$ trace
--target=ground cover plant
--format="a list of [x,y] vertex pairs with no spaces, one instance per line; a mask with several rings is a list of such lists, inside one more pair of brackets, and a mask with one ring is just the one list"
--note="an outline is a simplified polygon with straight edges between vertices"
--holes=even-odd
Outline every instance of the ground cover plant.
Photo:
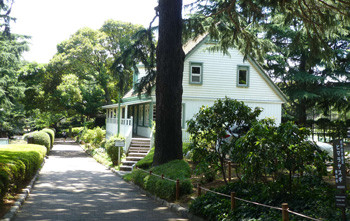
[[40,167],[47,152],[47,148],[41,145],[29,144],[12,144],[0,147],[0,195],[1,203],[6,194],[10,194],[14,193],[28,181],[30,180]]
[[[335,188],[318,177],[312,176],[305,176],[299,180],[297,189],[291,194],[284,191],[283,182],[277,182],[249,184],[241,181],[232,183],[216,189],[215,191],[229,195],[232,191],[236,193],[236,197],[277,207],[281,207],[281,203],[288,203],[290,210],[316,218],[322,218],[322,220],[341,220],[341,211],[335,207],[334,198],[335,200]],[[236,208],[231,212],[230,198],[223,197],[209,192],[199,197],[190,204],[190,211],[199,216],[204,217],[209,220],[281,220],[281,211],[262,207],[236,200]],[[306,220],[303,218],[290,214],[290,220]],[[347,216],[350,217],[350,210],[347,208]],[[347,192],[347,198],[349,199],[350,194]]]
[[[179,179],[180,183],[180,196],[188,195],[188,194],[192,193],[193,186],[190,179],[192,172],[190,167],[188,163],[184,160],[175,160],[159,166],[152,167],[154,152],[154,146],[147,155],[136,164],[136,167],[143,169],[140,170],[136,169],[130,174],[125,175],[124,179],[131,181],[140,186],[144,189],[157,196],[164,199],[171,201],[175,200],[175,193],[176,184],[175,182],[160,178],[155,176],[149,175],[149,173],[142,171],[143,170],[149,171],[150,170],[155,174],[159,176],[163,175],[167,178],[174,180]],[[188,144],[184,144],[184,148],[187,149],[188,148]]]
[[[163,199],[171,201],[175,200],[176,187],[176,183],[156,176],[151,175],[147,172],[137,169],[135,169],[132,173],[125,177],[128,180],[130,180],[144,189],[157,196]],[[163,175],[167,178],[175,180],[179,179],[180,183],[180,196],[190,194],[193,187],[190,180],[191,174],[191,170],[187,162],[183,160],[174,160],[162,165],[150,168],[151,172],[159,176]]]

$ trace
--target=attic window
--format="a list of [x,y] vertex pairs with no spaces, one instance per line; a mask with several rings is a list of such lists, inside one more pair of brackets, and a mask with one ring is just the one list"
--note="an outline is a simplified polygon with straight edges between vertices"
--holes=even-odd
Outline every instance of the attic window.
[[238,66],[237,71],[237,86],[240,87],[249,87],[249,66]]
[[203,71],[203,67],[202,63],[195,63],[191,62],[190,65],[190,84],[202,84]]

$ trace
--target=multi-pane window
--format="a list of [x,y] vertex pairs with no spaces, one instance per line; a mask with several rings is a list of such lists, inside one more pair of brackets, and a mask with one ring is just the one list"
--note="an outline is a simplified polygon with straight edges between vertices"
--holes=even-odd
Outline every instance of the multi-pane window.
[[144,113],[144,126],[150,126],[149,118],[150,110],[150,104],[146,104],[144,108],[145,108]]
[[140,105],[139,106],[139,116],[138,120],[139,118],[138,124],[139,126],[143,126],[144,122],[144,105],[142,104]]
[[202,63],[197,63],[191,62],[190,65],[190,83],[193,84],[202,84],[203,80],[203,67]]
[[237,71],[237,86],[242,87],[248,87],[249,85],[249,66],[238,66]]

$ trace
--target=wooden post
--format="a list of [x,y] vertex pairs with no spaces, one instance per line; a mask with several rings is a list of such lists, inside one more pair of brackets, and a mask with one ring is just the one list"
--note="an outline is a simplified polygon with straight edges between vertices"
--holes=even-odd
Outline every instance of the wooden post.
[[228,167],[228,181],[231,182],[231,163],[229,160]]
[[201,194],[201,185],[199,184],[197,184],[197,196],[198,198]]
[[231,210],[234,210],[235,208],[235,192],[231,192]]
[[289,203],[283,203],[282,206],[282,220],[285,221],[289,221],[288,205],[288,204]]
[[176,181],[176,201],[179,200],[180,192],[180,183],[178,178]]

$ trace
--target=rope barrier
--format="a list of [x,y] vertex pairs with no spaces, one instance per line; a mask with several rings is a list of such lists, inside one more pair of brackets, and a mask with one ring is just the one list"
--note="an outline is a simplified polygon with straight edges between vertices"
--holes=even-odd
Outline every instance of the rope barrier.
[[[177,183],[176,182],[176,180],[173,180],[164,176],[163,177],[157,174],[152,173],[152,175],[156,176],[163,179],[173,182]],[[151,171],[142,170],[144,169],[137,168],[137,169],[142,171],[146,173],[149,173]]]
[[319,219],[313,218],[299,213],[292,211],[288,209],[287,211],[292,214],[303,217],[304,218],[305,218],[316,221],[322,221]]
[[[261,206],[269,208],[278,210],[282,210],[282,208],[270,206],[268,205],[262,204],[255,202],[243,199],[236,197],[234,197],[235,199],[245,202]],[[215,193],[215,194],[223,196],[230,198],[232,197],[229,195],[224,194],[217,192],[201,187],[200,188],[209,192]]]
[[[268,208],[282,211],[283,209],[279,207],[276,207],[263,204],[257,202],[251,201],[236,197],[234,197],[234,199],[248,203],[264,207]],[[295,215],[308,219],[316,221],[322,221],[319,219],[313,218],[287,209],[288,212]],[[169,181],[174,182],[176,183],[177,181],[164,177],[164,175],[161,176],[157,174],[152,173],[152,171],[147,171],[139,168],[135,168],[142,171],[146,173],[150,173],[150,174]],[[231,198],[231,196],[229,195],[217,192],[203,187],[200,187],[200,189],[202,189],[206,191],[229,198]]]

